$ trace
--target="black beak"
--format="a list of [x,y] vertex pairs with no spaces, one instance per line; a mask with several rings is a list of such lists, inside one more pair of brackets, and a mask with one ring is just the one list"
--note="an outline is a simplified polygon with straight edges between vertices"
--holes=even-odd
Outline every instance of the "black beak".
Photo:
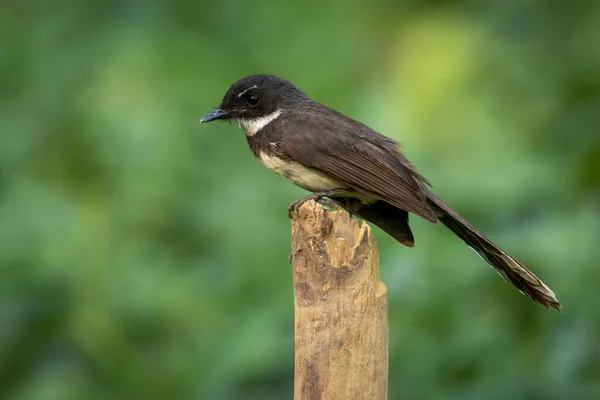
[[203,117],[200,121],[200,123],[204,123],[226,118],[228,114],[228,112],[223,110],[219,108],[215,110]]

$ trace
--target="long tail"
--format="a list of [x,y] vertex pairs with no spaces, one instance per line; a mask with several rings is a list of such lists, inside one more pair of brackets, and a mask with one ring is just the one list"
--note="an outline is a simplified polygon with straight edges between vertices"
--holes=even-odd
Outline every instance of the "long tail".
[[441,222],[469,246],[500,274],[506,281],[511,283],[524,294],[548,308],[554,308],[558,310],[562,307],[552,290],[523,265],[506,253],[471,225],[457,213],[431,192],[427,192],[428,201],[439,220]]

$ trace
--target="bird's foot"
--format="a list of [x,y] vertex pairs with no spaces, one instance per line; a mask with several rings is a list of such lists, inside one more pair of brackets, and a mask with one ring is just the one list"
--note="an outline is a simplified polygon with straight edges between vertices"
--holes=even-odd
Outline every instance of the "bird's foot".
[[316,201],[321,205],[326,208],[333,211],[341,210],[342,208],[334,201],[328,198],[321,198],[314,201]]
[[303,197],[297,200],[290,204],[288,208],[288,214],[289,218],[292,218],[294,214],[297,216],[300,208],[304,203],[308,201],[313,200],[324,206],[329,207],[333,209],[339,209],[339,207],[334,201],[330,199],[324,198],[328,196],[338,195],[344,193],[348,191],[347,189],[334,189],[329,191],[316,192],[308,196]]

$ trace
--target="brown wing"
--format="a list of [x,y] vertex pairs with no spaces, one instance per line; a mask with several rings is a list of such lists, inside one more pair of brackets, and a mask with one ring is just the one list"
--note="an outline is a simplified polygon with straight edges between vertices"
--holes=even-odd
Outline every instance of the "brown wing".
[[360,192],[377,199],[382,200],[396,207],[413,213],[433,222],[438,221],[427,201],[426,195],[423,189],[428,182],[416,172],[410,163],[399,151],[399,144],[391,139],[379,134],[368,127],[332,109],[326,114],[313,108],[308,108],[300,111],[293,121],[286,121],[285,130],[284,152],[303,165],[320,170]]

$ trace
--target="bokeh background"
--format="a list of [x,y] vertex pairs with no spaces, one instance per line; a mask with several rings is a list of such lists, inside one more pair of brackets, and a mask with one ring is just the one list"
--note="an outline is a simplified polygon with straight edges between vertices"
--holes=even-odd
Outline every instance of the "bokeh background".
[[240,129],[224,124],[198,125],[199,119],[217,105],[231,82],[251,73],[273,73],[291,80],[315,99],[339,109],[403,143],[407,155],[432,182],[436,193],[548,283],[565,306],[562,312],[549,311],[521,296],[444,228],[413,218],[417,247],[406,249],[375,228],[381,254],[381,275],[389,290],[390,350],[390,399],[600,399],[600,26],[600,1],[481,0],[437,1],[190,1],[14,0],[0,3],[0,398],[9,400],[146,399],[291,399],[293,387],[293,308],[287,204],[305,193],[264,168],[252,156]]

